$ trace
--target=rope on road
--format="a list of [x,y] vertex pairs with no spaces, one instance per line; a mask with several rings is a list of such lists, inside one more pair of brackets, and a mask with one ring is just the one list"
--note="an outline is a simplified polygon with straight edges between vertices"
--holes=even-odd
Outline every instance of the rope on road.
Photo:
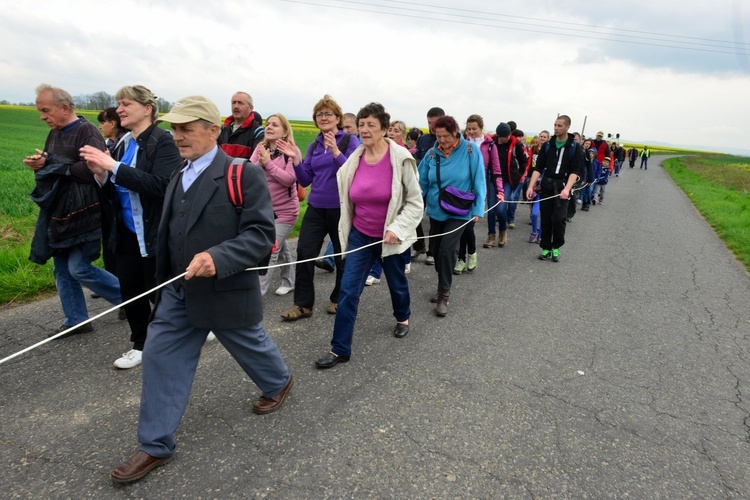
[[[13,359],[61,337],[78,328],[115,311],[124,306],[149,295],[167,285],[184,277],[188,273],[185,272],[168,280],[145,292],[139,295],[110,308],[76,325],[66,329],[37,343],[0,360],[1,365]],[[311,262],[318,260],[320,256],[313,258],[286,263],[276,264],[272,266],[261,266],[244,269],[246,271],[256,271],[272,269],[304,263]],[[494,209],[499,205],[503,203],[530,204],[556,198],[561,195],[557,194],[543,199],[526,201],[518,200],[506,200],[500,201],[483,212],[485,214]],[[423,239],[441,237],[445,236],[457,231],[461,230],[473,221],[473,217],[460,226],[448,232],[425,236],[407,240],[408,241],[416,241]],[[377,245],[382,244],[384,240],[379,240],[352,250],[335,253],[325,257],[331,257],[344,256]],[[591,185],[587,183],[579,188],[575,188],[571,191],[577,191]]]

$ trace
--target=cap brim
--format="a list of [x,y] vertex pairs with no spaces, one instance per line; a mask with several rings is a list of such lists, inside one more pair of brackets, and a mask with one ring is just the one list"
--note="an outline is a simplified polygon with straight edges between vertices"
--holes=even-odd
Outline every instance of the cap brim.
[[182,124],[191,122],[199,120],[201,118],[195,116],[187,115],[175,112],[170,112],[160,117],[156,121],[157,123],[162,122]]

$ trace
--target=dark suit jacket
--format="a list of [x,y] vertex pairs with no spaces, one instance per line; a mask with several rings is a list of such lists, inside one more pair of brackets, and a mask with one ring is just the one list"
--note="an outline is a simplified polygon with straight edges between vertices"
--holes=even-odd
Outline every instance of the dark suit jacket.
[[[272,249],[275,239],[275,231],[273,209],[266,178],[261,168],[248,163],[241,174],[244,199],[243,211],[238,215],[228,195],[226,173],[232,159],[219,149],[214,160],[196,181],[198,190],[188,218],[184,247],[191,256],[206,250],[212,257],[218,274],[211,278],[193,278],[185,282],[187,317],[195,327],[215,329],[239,328],[262,322],[262,303],[257,271],[245,272],[246,268],[255,267]],[[157,241],[157,279],[159,283],[169,280],[171,269],[168,243],[171,208],[177,184],[183,176],[177,173],[167,187]]]

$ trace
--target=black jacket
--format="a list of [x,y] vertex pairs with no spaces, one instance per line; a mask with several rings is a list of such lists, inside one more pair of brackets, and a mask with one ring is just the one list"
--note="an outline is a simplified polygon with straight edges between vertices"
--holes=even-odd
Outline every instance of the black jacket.
[[436,141],[436,136],[432,133],[428,133],[419,137],[417,141],[416,150],[413,154],[413,156],[418,164],[431,148],[435,145]]
[[[162,211],[165,191],[173,172],[182,167],[184,162],[179,153],[171,133],[153,124],[136,138],[138,146],[135,169],[124,165],[119,166],[115,180],[118,185],[138,193],[143,210],[144,233],[146,252],[152,258],[155,254],[155,247],[158,229]],[[104,213],[109,219],[105,227],[109,232],[106,236],[107,245],[114,250],[117,244],[117,222],[120,216],[118,208],[119,204],[114,185],[109,181],[103,188],[111,205]],[[114,158],[119,161],[125,152],[128,142],[133,137],[128,135],[116,145]]]
[[568,139],[564,147],[563,157],[558,171],[558,153],[560,150],[555,147],[556,138],[552,137],[544,145],[539,152],[534,170],[538,171],[543,175],[545,179],[551,179],[560,180],[566,182],[570,175],[577,175],[581,180],[586,177],[583,147],[575,142],[572,134],[568,134]]
[[51,155],[47,159],[44,167],[35,172],[36,185],[30,197],[40,208],[31,245],[29,260],[38,264],[44,264],[54,255],[57,250],[85,244],[83,251],[85,255],[93,260],[98,257],[101,237],[101,213],[99,197],[95,185],[79,182],[71,176],[71,166],[76,163],[73,159]]
[[503,182],[509,183],[514,190],[518,185],[527,165],[528,159],[523,146],[516,137],[511,136],[509,140],[505,144],[499,143],[496,139],[496,144]]

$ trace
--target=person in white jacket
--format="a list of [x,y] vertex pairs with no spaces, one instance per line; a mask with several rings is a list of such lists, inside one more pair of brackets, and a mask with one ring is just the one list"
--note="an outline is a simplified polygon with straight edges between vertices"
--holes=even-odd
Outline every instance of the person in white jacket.
[[406,149],[386,137],[390,116],[380,103],[370,103],[361,109],[357,116],[361,144],[347,160],[337,174],[341,213],[339,224],[339,237],[341,248],[348,252],[341,287],[330,352],[314,362],[318,368],[324,369],[349,360],[359,300],[374,260],[380,259],[389,288],[396,324],[393,331],[394,337],[403,338],[409,332],[410,296],[405,267],[410,246],[416,239],[416,228],[422,219],[423,203],[415,160]]

